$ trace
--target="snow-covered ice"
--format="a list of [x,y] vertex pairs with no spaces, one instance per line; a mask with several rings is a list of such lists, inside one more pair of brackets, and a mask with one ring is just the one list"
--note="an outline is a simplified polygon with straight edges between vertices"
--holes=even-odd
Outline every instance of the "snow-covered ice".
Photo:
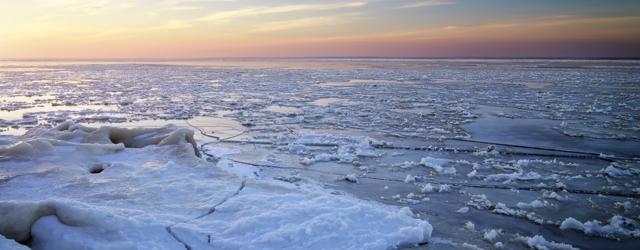
[[0,209],[12,214],[12,224],[0,217],[0,249],[43,248],[66,248],[101,245],[125,248],[132,246],[167,248],[258,248],[362,249],[403,247],[421,249],[640,249],[638,226],[640,210],[640,60],[539,60],[315,59],[233,60],[187,62],[78,62],[0,61]]
[[11,144],[0,148],[1,165],[4,177],[0,184],[0,191],[3,195],[0,204],[0,235],[19,242],[28,242],[32,249],[84,249],[113,248],[179,249],[186,246],[192,249],[217,248],[222,249],[253,248],[296,249],[303,248],[386,249],[392,247],[413,245],[429,240],[433,227],[426,221],[414,218],[399,208],[359,199],[350,195],[333,195],[331,191],[309,183],[303,187],[265,180],[241,178],[212,163],[200,159],[191,130],[171,126],[158,129],[124,129],[113,127],[92,128],[66,122],[53,129],[34,129]]

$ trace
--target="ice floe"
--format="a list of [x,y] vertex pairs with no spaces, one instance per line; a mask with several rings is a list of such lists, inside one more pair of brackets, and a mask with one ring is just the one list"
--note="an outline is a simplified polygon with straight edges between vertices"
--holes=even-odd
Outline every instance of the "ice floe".
[[192,131],[169,126],[158,129],[122,129],[114,127],[91,128],[70,122],[51,129],[33,129],[12,144],[1,148],[2,160],[0,166],[10,178],[0,180],[0,226],[1,244],[20,249],[11,240],[27,244],[34,249],[137,248],[158,249],[203,248],[296,249],[301,248],[386,249],[401,246],[411,246],[428,240],[433,229],[427,221],[414,218],[399,208],[363,200],[347,195],[336,195],[332,191],[313,184],[294,185],[287,182],[241,177],[214,163],[199,158]]

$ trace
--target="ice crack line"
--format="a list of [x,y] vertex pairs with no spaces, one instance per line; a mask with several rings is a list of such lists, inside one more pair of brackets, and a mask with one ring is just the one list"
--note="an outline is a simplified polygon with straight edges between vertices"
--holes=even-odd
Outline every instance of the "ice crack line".
[[[540,153],[526,152],[502,150],[496,150],[495,153],[503,155],[529,156],[560,158],[587,159],[592,159],[601,160],[613,163],[614,159],[621,160],[634,160],[629,158],[617,157],[604,157],[599,155],[583,154],[568,154],[546,153]],[[383,145],[372,145],[372,147],[382,150],[399,150],[422,151],[444,152],[459,153],[477,153],[479,149],[459,148],[424,146],[405,146]],[[270,141],[260,141],[238,140],[222,140],[218,141],[205,143],[200,146],[202,152],[205,146],[214,143],[228,143],[245,144],[268,145],[274,145],[274,143]],[[306,146],[325,147],[334,147],[341,146],[341,144],[333,143],[301,143]],[[554,150],[547,149],[547,151],[552,151]]]
[[[457,138],[446,138],[449,140],[453,140],[469,142],[504,146],[516,148],[521,148],[548,151],[553,153],[538,153],[511,151],[497,150],[497,153],[505,155],[530,156],[565,158],[588,159],[604,160],[605,161],[612,162],[616,160],[638,160],[635,158],[609,156],[604,156],[598,153],[542,147],[494,142],[490,142],[478,140]],[[472,153],[477,152],[477,149],[464,149],[441,147],[424,147],[381,145],[373,145],[375,148],[385,150],[402,150],[425,151],[443,151],[457,153]],[[187,120],[185,120],[188,125],[196,129],[204,136],[216,139],[217,141],[213,142],[209,142],[201,145],[201,152],[205,145],[215,143],[225,142],[225,143],[258,144],[273,145],[273,142],[267,141],[257,141],[235,140],[230,140],[244,134],[249,131],[244,131],[238,134],[226,138],[222,138],[208,134],[201,128],[192,124]],[[332,147],[339,146],[339,144],[327,143],[303,143],[307,146],[319,146]],[[559,153],[566,153],[564,154],[557,154]]]
[[184,245],[185,249],[190,250],[192,250],[192,247],[186,242],[181,239],[173,232],[172,227],[182,223],[188,223],[198,219],[202,218],[211,214],[215,212],[217,207],[218,207],[226,202],[230,199],[238,195],[243,190],[246,185],[246,179],[243,179],[238,189],[232,194],[226,197],[221,201],[212,206],[207,212],[194,218],[173,224],[169,226],[165,227],[166,231],[177,241]]
[[11,181],[12,180],[20,177],[32,175],[34,176],[38,176],[45,175],[53,171],[49,169],[49,170],[40,171],[36,172],[27,173],[23,173],[11,176],[1,177],[0,178],[0,184]]
[[[636,193],[632,193],[600,190],[592,190],[572,189],[552,187],[526,186],[509,185],[487,184],[479,184],[444,181],[432,180],[426,179],[426,181],[436,184],[445,184],[460,187],[495,189],[512,189],[528,191],[545,191],[545,190],[578,194],[615,196],[619,197],[640,198],[640,194]],[[231,158],[225,158],[233,162],[259,167],[296,170],[301,171],[308,171],[337,176],[343,176],[345,174],[315,169],[281,166],[266,164],[262,164],[238,160]],[[394,182],[403,182],[405,180],[380,177],[368,176],[360,176],[357,178]]]
[[171,227],[175,225],[177,224],[174,224],[174,225],[168,226],[165,228],[168,233],[177,241],[181,243],[187,250],[192,250],[192,247],[188,244],[180,239],[172,230]]
[[207,213],[203,214],[192,219],[184,222],[184,223],[193,221],[209,215],[215,212],[216,208],[226,202],[230,199],[238,195],[244,188],[246,184],[246,180],[244,179],[243,179],[239,188],[231,195],[226,197],[215,205],[211,207]]

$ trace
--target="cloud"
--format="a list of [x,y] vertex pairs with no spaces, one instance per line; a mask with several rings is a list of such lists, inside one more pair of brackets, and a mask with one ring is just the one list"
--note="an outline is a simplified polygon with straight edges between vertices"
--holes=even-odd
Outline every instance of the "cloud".
[[421,1],[410,3],[405,4],[398,7],[398,9],[417,8],[423,8],[439,6],[456,4],[455,3],[454,1],[446,0],[427,0],[425,1]]
[[166,6],[161,10],[168,11],[187,11],[204,9],[204,5],[215,3],[222,3],[237,2],[237,0],[164,0],[159,2],[161,6]]
[[270,32],[288,30],[306,28],[322,26],[327,25],[333,25],[339,23],[343,21],[341,18],[332,16],[324,16],[320,17],[313,17],[291,20],[280,21],[268,22],[261,25],[257,28],[251,32]]
[[161,10],[172,11],[186,11],[197,10],[202,9],[202,7],[196,6],[186,5],[182,5],[184,6],[176,6],[168,7]]
[[46,2],[49,6],[55,9],[61,9],[70,12],[81,14],[93,15],[100,14],[111,11],[118,10],[133,8],[135,5],[135,0],[118,0],[114,1],[104,0],[57,0],[59,1]]
[[336,10],[334,9],[354,8],[366,5],[366,2],[340,2],[338,3],[314,4],[308,4],[286,5],[266,7],[258,7],[248,8],[226,11],[212,13],[203,17],[197,19],[200,21],[225,22],[235,18],[265,15],[272,14],[296,12],[313,11]]

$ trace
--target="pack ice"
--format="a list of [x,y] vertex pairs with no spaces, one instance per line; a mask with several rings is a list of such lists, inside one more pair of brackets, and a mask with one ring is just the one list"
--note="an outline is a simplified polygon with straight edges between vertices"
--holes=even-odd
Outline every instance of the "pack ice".
[[24,135],[0,142],[0,249],[149,249],[386,249],[414,245],[429,240],[433,227],[426,221],[415,218],[399,208],[359,199],[309,183],[295,184],[242,177],[229,172],[215,163],[201,159],[191,130],[172,126],[153,129],[127,129],[112,127],[92,128],[68,122],[51,129],[35,128]]

